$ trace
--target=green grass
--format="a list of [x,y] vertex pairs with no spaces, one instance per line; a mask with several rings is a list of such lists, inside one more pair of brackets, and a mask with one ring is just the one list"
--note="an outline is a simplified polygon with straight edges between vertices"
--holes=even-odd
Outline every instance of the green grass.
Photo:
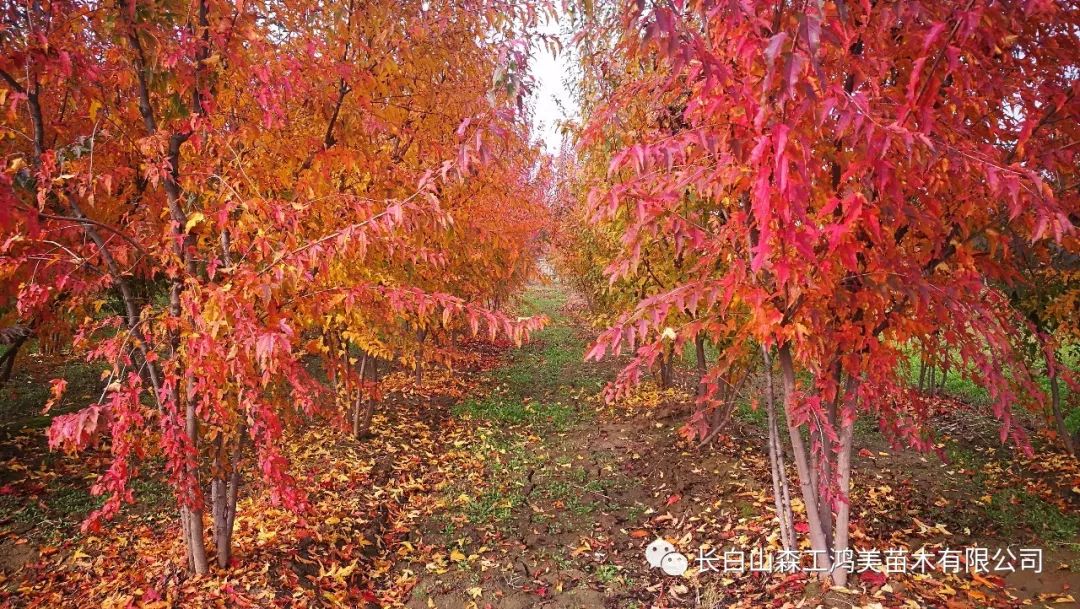
[[132,488],[137,503],[149,506],[163,506],[175,500],[172,488],[160,477],[155,475],[137,479],[132,482]]
[[557,431],[566,429],[577,418],[574,409],[569,406],[557,403],[550,404],[527,402],[503,396],[494,395],[483,398],[468,400],[454,406],[452,410],[455,415],[467,415],[475,419],[483,419],[494,423],[510,425],[526,424],[552,429]]
[[616,565],[608,564],[604,564],[597,567],[595,573],[597,579],[601,584],[609,585],[619,579],[619,571]]
[[550,556],[557,566],[559,570],[567,570],[573,566],[573,562],[563,553],[555,553]]
[[52,511],[65,518],[82,518],[101,506],[104,502],[104,497],[91,495],[85,487],[64,486],[57,489],[48,496],[46,500],[47,504]]
[[501,457],[491,460],[491,466],[492,472],[497,475],[504,474],[516,475],[524,472],[530,463],[530,456],[526,453],[524,441],[518,440],[514,444],[500,439],[483,443],[477,446],[476,450],[481,455],[488,455],[496,453]]
[[27,526],[32,526],[40,522],[45,518],[45,514],[37,502],[33,501],[27,501],[26,498],[13,495],[0,495],[0,517],[6,519],[10,518],[18,527]]
[[[521,315],[545,315],[551,320],[547,327],[533,335],[528,343],[508,354],[506,364],[490,373],[491,390],[487,395],[475,396],[451,407],[455,416],[489,421],[502,429],[517,426],[528,426],[530,433],[546,438],[542,442],[554,441],[556,435],[569,429],[591,413],[579,411],[571,394],[580,389],[600,389],[604,377],[582,361],[587,343],[565,316],[566,293],[556,285],[531,287],[522,297],[517,309]],[[462,512],[472,524],[506,523],[524,501],[525,481],[524,472],[537,461],[535,455],[527,449],[524,436],[497,432],[476,444],[476,451],[499,456],[489,462],[491,487],[462,505]],[[602,482],[589,480],[588,471],[576,467],[566,477],[540,485],[534,492],[562,502],[569,513],[581,515],[591,514],[600,506],[592,500],[594,494],[603,491]],[[467,489],[458,489],[451,495],[470,494]],[[550,526],[557,528],[563,523],[553,521]]]
[[471,523],[476,524],[484,524],[494,521],[498,522],[507,520],[512,516],[514,508],[521,504],[523,499],[519,493],[515,492],[504,493],[497,490],[491,490],[471,499],[465,506],[465,513]]
[[1032,494],[1016,489],[1009,489],[995,492],[991,497],[991,503],[986,509],[987,516],[1007,535],[1012,536],[1021,531],[1028,530],[1041,540],[1059,543],[1074,543],[1080,534],[1080,516],[1063,513],[1055,506]]
[[596,390],[602,386],[603,379],[586,365],[583,360],[586,344],[573,328],[562,325],[552,325],[534,335],[532,341],[513,353],[507,366],[492,373],[493,380],[517,394],[531,395],[552,394],[569,389],[587,388]]
[[[958,369],[959,356],[955,353],[950,355],[954,363],[947,376],[943,388],[944,394],[961,399],[966,402],[979,405],[987,404],[990,400],[988,390],[971,378],[979,378],[974,374],[962,374],[962,370]],[[1057,355],[1059,363],[1075,373],[1080,371],[1080,348],[1074,345],[1061,348]],[[909,353],[903,373],[912,385],[918,385],[921,361],[919,353],[912,349]],[[1036,381],[1048,395],[1050,386],[1049,379],[1045,373],[1045,365],[1041,358],[1033,363],[1033,372]],[[1066,413],[1067,427],[1074,432],[1080,429],[1080,409],[1075,408]],[[1067,409],[1070,402],[1070,391],[1067,383],[1060,383],[1062,403]],[[941,371],[937,370],[937,378],[940,379]]]
[[[989,395],[986,389],[961,373],[956,364],[958,357],[953,356],[954,363],[947,376],[942,391],[947,395],[955,397],[972,404],[985,404],[989,402]],[[920,354],[911,350],[906,363],[906,369],[901,371],[912,385],[918,385],[921,362]],[[941,370],[936,373],[936,382],[940,382]],[[929,371],[926,372],[927,382],[929,381]]]
[[535,286],[523,293],[520,303],[520,308],[523,315],[529,316],[542,314],[547,315],[555,321],[559,321],[563,319],[562,311],[567,301],[567,292],[553,284],[545,286]]
[[948,463],[979,475],[983,475],[981,471],[987,462],[987,458],[971,448],[963,446],[955,442],[949,442],[945,448],[946,457]]
[[[19,354],[12,379],[0,391],[0,403],[4,404],[3,416],[0,422],[0,437],[24,428],[39,429],[47,427],[54,416],[81,409],[97,399],[103,386],[100,376],[104,365],[99,362],[88,363],[73,356],[64,359],[62,364],[42,375],[41,363],[35,360],[36,344],[28,344],[24,351]],[[64,378],[68,384],[63,399],[46,415],[41,412],[50,395],[50,385],[48,380],[52,378]]]
[[491,378],[496,388],[491,394],[466,400],[453,408],[454,413],[506,425],[528,424],[547,430],[565,430],[580,417],[575,409],[561,401],[568,391],[583,388],[601,388],[603,381],[601,376],[585,367],[583,359],[586,342],[567,321],[563,312],[567,295],[555,286],[535,286],[524,293],[518,306],[522,315],[546,315],[551,321],[546,328],[533,335],[532,340],[510,354],[508,364],[492,372]]
[[765,428],[767,424],[767,413],[764,405],[754,409],[748,401],[740,401],[737,406],[735,416],[740,420],[758,427]]

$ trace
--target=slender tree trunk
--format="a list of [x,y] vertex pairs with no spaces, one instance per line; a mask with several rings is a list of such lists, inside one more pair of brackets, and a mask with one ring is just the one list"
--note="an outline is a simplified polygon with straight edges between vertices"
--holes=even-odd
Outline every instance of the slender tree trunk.
[[724,427],[730,419],[733,414],[736,407],[739,393],[742,386],[750,376],[751,371],[749,369],[737,382],[735,386],[727,386],[731,384],[726,382],[721,402],[721,405],[714,410],[709,420],[709,430],[707,436],[697,445],[700,447],[709,443]]
[[359,426],[356,438],[361,439],[369,437],[371,433],[370,428],[374,412],[375,404],[374,400],[367,400],[363,409],[362,415],[359,420]]
[[[205,545],[203,511],[189,506],[184,506],[181,511],[181,517],[188,521],[187,536],[187,542],[193,570],[198,574],[206,574],[209,569]],[[195,402],[189,398],[185,400],[186,420],[186,432],[194,450],[198,454],[198,423]],[[198,466],[196,461],[192,475],[198,485]],[[175,390],[174,398],[180,400],[179,391]]]
[[211,514],[213,529],[213,534],[218,566],[224,568],[228,566],[229,556],[229,547],[227,527],[227,503],[226,494],[228,482],[225,472],[221,472],[211,480]]
[[228,551],[226,562],[232,557],[231,544],[235,527],[239,490],[242,479],[240,470],[243,454],[246,444],[246,430],[242,425],[240,432],[236,452],[233,456],[229,483],[226,492],[226,547]]
[[705,336],[703,332],[699,332],[695,338],[696,370],[699,378],[697,390],[697,397],[700,399],[704,397],[706,393],[706,384],[704,378],[707,370],[707,366],[705,350]]
[[947,352],[943,357],[941,375],[938,387],[938,395],[942,394],[944,391],[950,367],[950,360]]
[[925,386],[925,379],[926,375],[927,367],[924,357],[926,356],[924,354],[920,356],[920,367],[918,387],[921,392]]
[[824,530],[824,524],[820,520],[818,510],[813,507],[817,505],[817,498],[812,483],[811,465],[799,426],[794,417],[796,382],[794,368],[788,344],[779,348],[778,355],[782,376],[785,413],[793,455],[799,478],[800,489],[806,509],[811,547],[825,563],[815,565],[816,568],[828,571],[831,567],[831,560]]
[[832,549],[833,545],[832,509],[829,499],[829,488],[833,479],[833,474],[827,454],[831,448],[827,445],[822,449],[826,452],[819,459],[817,479],[818,485],[815,491],[817,495],[817,507],[819,519],[822,523],[826,546]]
[[[850,417],[841,412],[839,433],[840,447],[837,459],[838,490],[840,495],[836,513],[832,551],[834,556],[848,549],[850,528],[850,483],[852,466],[851,462],[853,446],[854,424],[857,411],[857,403],[848,404]],[[847,584],[848,572],[843,566],[839,566],[832,572],[833,584],[844,588]],[[845,389],[846,399],[856,400],[857,381],[849,379],[847,388]]]
[[[357,438],[364,438],[370,436],[370,428],[376,404],[374,396],[372,396],[366,403],[363,413],[359,423],[358,434]],[[371,362],[372,382],[377,385],[379,380],[378,373],[378,358],[374,358]]]
[[1070,455],[1076,455],[1076,448],[1073,442],[1073,439],[1066,426],[1060,396],[1060,383],[1058,374],[1056,368],[1047,357],[1047,370],[1050,384],[1051,394],[1051,404],[1056,426],[1058,436],[1062,445]]
[[349,371],[349,345],[344,336],[344,331],[342,330],[337,337],[341,359],[339,366],[342,379],[343,390],[342,395],[342,406],[347,409],[349,405],[351,393],[351,387]]
[[359,384],[357,391],[356,398],[352,414],[352,431],[354,438],[360,438],[361,411],[364,403],[364,396],[365,374],[368,357],[366,353],[361,354],[361,361],[359,371]]
[[245,431],[241,426],[235,449],[229,460],[227,456],[224,443],[218,441],[218,449],[216,453],[214,467],[215,474],[211,484],[211,509],[214,541],[218,566],[222,568],[228,567],[232,556],[231,543],[234,529],[239,486],[241,482],[240,468],[242,456],[245,445],[244,437]]
[[935,363],[930,366],[929,372],[928,389],[931,396],[935,395],[937,386],[936,377],[937,367]]
[[13,370],[14,363],[20,349],[29,337],[27,336],[21,336],[14,341],[0,358],[0,387],[2,387],[10,380]]
[[189,570],[194,571],[195,567],[194,557],[192,551],[192,544],[190,543],[191,535],[191,521],[187,513],[186,507],[181,505],[179,513],[179,518],[181,526],[181,535],[185,545],[185,553],[187,566]]
[[666,347],[663,353],[662,351],[660,362],[660,384],[662,389],[666,389],[672,386],[673,355]]
[[418,345],[416,350],[415,369],[415,383],[417,387],[422,386],[423,382],[423,346],[427,333],[426,329],[417,330]]
[[193,509],[184,505],[181,509],[181,520],[186,525],[183,529],[187,537],[186,542],[191,569],[198,574],[207,574],[209,567],[207,558],[203,526],[204,522],[202,510]]
[[795,532],[793,525],[794,517],[791,509],[783,447],[780,442],[776,415],[771,358],[767,349],[763,345],[762,350],[765,367],[766,389],[766,405],[768,421],[768,437],[767,444],[773,487],[774,501],[780,528],[782,545],[785,550],[793,550],[796,546]]
[[212,526],[212,534],[217,556],[218,566],[224,568],[228,563],[228,553],[226,533],[226,502],[227,478],[228,474],[226,464],[224,438],[220,434],[214,442],[214,455],[211,470],[211,479],[210,484],[211,496],[210,507]]

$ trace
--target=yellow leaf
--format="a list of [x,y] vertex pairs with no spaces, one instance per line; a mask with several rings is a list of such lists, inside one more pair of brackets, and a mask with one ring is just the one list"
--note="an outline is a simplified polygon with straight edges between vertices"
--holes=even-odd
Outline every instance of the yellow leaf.
[[459,562],[463,561],[467,558],[461,551],[457,550],[453,550],[450,554],[450,559],[455,562]]
[[357,561],[355,560],[348,565],[337,570],[336,577],[339,581],[343,581],[351,575],[356,569],[358,565]]
[[185,232],[189,232],[193,227],[205,219],[205,216],[200,212],[195,212],[190,214],[185,225]]
[[330,516],[332,517],[328,517],[324,522],[328,525],[332,525],[331,526],[339,524],[341,521],[340,517],[334,516]]
[[482,588],[477,586],[478,587],[472,587],[467,589],[466,592],[474,599],[479,599],[482,595]]

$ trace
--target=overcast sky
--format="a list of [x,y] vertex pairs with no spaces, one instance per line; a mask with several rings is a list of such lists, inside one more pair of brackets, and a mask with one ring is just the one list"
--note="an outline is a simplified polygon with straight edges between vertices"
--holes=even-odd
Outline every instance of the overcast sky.
[[[543,142],[545,150],[551,154],[557,154],[561,146],[562,138],[559,132],[559,122],[575,115],[571,94],[565,82],[570,70],[570,58],[565,51],[556,56],[542,47],[533,60],[532,72],[536,82],[536,88],[533,93],[535,134]],[[551,23],[542,28],[545,33],[558,33],[558,24]]]

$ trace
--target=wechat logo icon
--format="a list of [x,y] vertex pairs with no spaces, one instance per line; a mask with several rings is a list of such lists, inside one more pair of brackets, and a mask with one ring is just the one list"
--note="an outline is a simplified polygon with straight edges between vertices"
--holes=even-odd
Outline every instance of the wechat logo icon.
[[680,576],[685,573],[688,568],[688,559],[682,554],[676,551],[673,545],[662,538],[658,538],[649,545],[646,549],[646,559],[651,568],[661,568],[664,573],[671,576]]

